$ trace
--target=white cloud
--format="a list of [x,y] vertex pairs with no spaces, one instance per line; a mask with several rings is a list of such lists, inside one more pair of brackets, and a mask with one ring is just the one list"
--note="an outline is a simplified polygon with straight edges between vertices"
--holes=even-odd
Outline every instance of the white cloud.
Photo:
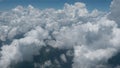
[[119,23],[120,19],[120,9],[119,4],[120,6],[120,0],[113,0],[110,6],[110,8],[111,10],[109,15],[108,16],[109,18],[117,22],[118,26],[120,26],[120,21]]
[[115,52],[117,51],[113,48],[99,49],[95,50],[91,50],[90,48],[83,45],[80,46],[76,46],[74,47],[75,51],[75,55],[74,59],[73,68],[80,68],[78,67],[85,68],[91,68],[95,67],[95,68],[99,65],[100,65],[105,62],[107,61],[107,59],[111,57],[114,53]]
[[[12,63],[17,63],[21,61],[32,61],[33,59],[33,55],[37,55],[40,54],[39,51],[43,45],[44,46],[48,45],[50,46],[61,49],[69,49],[74,48],[74,52],[73,65],[72,63],[73,68],[93,68],[98,67],[107,62],[108,59],[118,52],[120,43],[119,42],[119,38],[120,30],[117,26],[118,19],[112,19],[111,15],[116,16],[116,11],[120,11],[115,9],[111,9],[110,15],[106,13],[97,10],[93,10],[90,14],[86,8],[86,5],[83,3],[78,3],[78,2],[73,5],[65,4],[64,8],[62,9],[57,10],[53,9],[47,9],[41,10],[37,9],[30,5],[26,8],[19,6],[15,8],[10,11],[2,12],[0,16],[0,40],[7,45],[2,45],[0,53],[1,53],[0,62],[0,68],[7,68]],[[63,61],[67,63],[67,59],[65,55],[64,54],[60,56]],[[113,4],[119,0],[114,0],[112,4],[112,5],[116,7],[117,6]],[[45,64],[51,64],[51,62],[46,60]],[[112,20],[109,20],[109,17],[106,16],[110,16]],[[9,44],[5,43],[9,41]],[[16,36],[18,37],[20,38],[16,38]]]

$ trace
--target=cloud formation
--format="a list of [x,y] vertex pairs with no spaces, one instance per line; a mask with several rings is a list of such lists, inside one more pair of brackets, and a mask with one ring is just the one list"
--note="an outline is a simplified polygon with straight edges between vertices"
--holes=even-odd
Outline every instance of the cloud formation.
[[120,12],[119,14],[120,10],[119,8],[120,0],[114,0],[111,2],[110,9],[111,10],[109,15],[108,16],[110,19],[116,21],[116,22],[118,25],[119,27],[120,25],[120,21],[119,23],[120,19]]
[[[72,62],[73,60],[72,68],[106,68],[110,66],[104,64],[108,63],[108,59],[115,55],[115,54],[119,52],[120,44],[119,40],[120,40],[119,36],[120,34],[119,23],[119,9],[116,9],[119,4],[119,0],[114,0],[111,5],[111,9],[110,13],[107,13],[96,10],[96,9],[91,12],[88,12],[88,11],[85,4],[83,3],[78,2],[73,5],[65,4],[63,9],[57,9],[59,10],[51,9],[46,9],[42,10],[35,8],[34,7],[30,5],[26,8],[22,7],[23,6],[18,6],[10,11],[2,12],[0,15],[0,48],[0,68],[9,68],[11,64],[16,64],[23,61],[30,61],[34,60],[34,56],[43,54],[40,51],[42,47],[48,47],[48,46],[59,49],[66,50],[68,49],[68,53],[64,53],[59,56],[60,57],[62,61],[60,61],[64,63],[68,62],[68,60],[67,56],[74,56]],[[52,60],[49,60],[45,61],[43,66],[48,66],[52,65]],[[61,62],[56,59],[54,59],[55,63],[57,63],[59,68],[60,63]],[[69,51],[71,49],[73,49],[74,53]],[[50,52],[48,48],[47,50],[45,51]],[[33,65],[36,66],[36,65],[37,64]],[[117,17],[118,17],[118,18],[114,18]]]

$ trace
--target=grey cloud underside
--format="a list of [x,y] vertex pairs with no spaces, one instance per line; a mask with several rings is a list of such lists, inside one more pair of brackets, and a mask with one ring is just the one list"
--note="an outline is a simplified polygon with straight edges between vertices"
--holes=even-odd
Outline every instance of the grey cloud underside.
[[18,6],[12,10],[0,13],[0,68],[30,68],[37,68],[41,67],[46,68],[76,68],[115,68],[113,67],[119,68],[119,62],[115,64],[112,62],[118,62],[112,60],[117,60],[113,57],[119,56],[119,52],[120,44],[119,39],[120,41],[120,37],[119,18],[117,20],[113,18],[117,15],[119,16],[119,10],[114,9],[112,12],[113,6],[116,8],[115,4],[120,2],[119,0],[114,0],[111,6],[111,12],[107,13],[96,10],[91,11],[93,12],[88,12],[84,3],[76,3],[73,5],[65,4],[63,9],[56,10],[54,9],[46,9],[42,10],[35,8],[34,7],[30,5],[26,8],[22,7],[23,6]]
[[119,7],[120,1],[118,0],[113,0],[110,6],[110,8],[111,12],[109,13],[108,18],[115,21],[118,25],[120,28],[120,21],[119,23],[120,19],[120,11]]

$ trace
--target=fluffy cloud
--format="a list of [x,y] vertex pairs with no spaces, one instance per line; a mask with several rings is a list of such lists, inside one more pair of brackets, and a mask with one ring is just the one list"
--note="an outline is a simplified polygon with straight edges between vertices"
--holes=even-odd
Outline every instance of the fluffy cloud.
[[[48,66],[52,65],[53,61],[59,65],[57,66],[60,67],[61,62],[65,63],[69,62],[67,56],[74,56],[72,61],[73,61],[72,67],[75,68],[98,68],[103,67],[105,68],[109,66],[103,64],[107,63],[109,58],[110,58],[118,52],[119,52],[119,44],[120,46],[119,39],[120,29],[118,28],[119,24],[118,25],[119,17],[119,11],[116,6],[119,4],[119,0],[114,0],[112,3],[111,7],[111,11],[110,13],[106,13],[96,10],[96,9],[91,12],[88,12],[84,3],[76,3],[73,5],[65,4],[64,8],[62,9],[54,10],[56,9],[48,9],[40,10],[30,5],[26,8],[22,7],[23,6],[18,6],[10,11],[2,12],[0,15],[0,39],[1,43],[0,60],[0,68],[8,68],[12,64],[16,64],[23,61],[32,61],[34,60],[34,56],[44,54],[40,52],[40,51],[42,47],[53,47],[54,49],[67,50],[69,51],[58,56],[58,58],[59,58],[63,61],[59,61],[56,57],[54,60],[49,59],[43,63],[45,65],[40,65],[36,63],[34,63],[35,65],[33,66]],[[74,53],[69,53],[70,51],[68,50],[73,49]],[[46,51],[52,55],[49,50],[48,48]],[[118,19],[114,18],[118,16]],[[58,55],[54,54],[55,55],[57,56]],[[69,55],[72,54],[74,55]]]
[[119,23],[120,19],[120,12],[119,14],[120,10],[119,8],[120,0],[113,0],[110,6],[110,10],[111,10],[109,15],[108,16],[110,19],[116,21],[116,22],[118,25],[119,27],[120,25],[120,21]]

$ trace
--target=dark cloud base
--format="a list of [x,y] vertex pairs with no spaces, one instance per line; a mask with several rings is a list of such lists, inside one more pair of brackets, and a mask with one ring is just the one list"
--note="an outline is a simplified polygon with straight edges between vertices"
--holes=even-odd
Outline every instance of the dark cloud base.
[[[65,53],[67,53],[67,51],[71,51],[71,54],[74,53],[73,49],[62,49],[54,48],[50,46],[46,46],[48,47],[42,47],[39,52],[40,52],[40,55],[37,55],[33,56],[33,60],[31,61],[23,61],[16,64],[14,64],[14,63],[10,65],[10,68],[41,68],[42,66],[45,68],[72,68],[72,66],[73,60],[72,62],[74,55],[69,56]],[[60,54],[61,55],[64,54],[65,54],[66,59],[67,57],[67,62],[65,62],[60,58]],[[45,62],[47,61],[50,60],[52,64],[48,66],[43,66]],[[51,50],[48,52],[46,52],[46,48],[47,49]],[[54,61],[56,60],[59,62]],[[34,65],[37,64],[37,66]]]
[[109,59],[108,60],[108,65],[109,65],[113,68],[114,68],[120,65],[120,52],[117,53],[117,54],[113,56]]
[[[72,68],[73,60],[72,62],[74,55],[72,56],[67,56],[66,53],[68,50],[59,49],[48,46],[49,47],[42,47],[40,51],[40,54],[42,55],[36,55],[34,56],[32,61],[23,61],[16,64],[12,64],[11,63],[10,68],[40,68],[43,64],[44,66],[45,61],[50,60],[51,60],[52,64],[53,65],[43,67],[46,68]],[[117,54],[110,58],[109,58],[107,62],[101,65],[108,66],[110,67],[108,68],[114,68],[120,65],[120,53],[117,53]],[[67,59],[67,62],[63,62],[63,61],[60,57],[61,54],[65,54]],[[51,49],[49,50],[51,51],[46,53],[45,50],[47,49]],[[59,64],[55,62],[55,59],[57,59],[59,63]],[[68,49],[71,50],[72,53],[74,53],[74,50],[72,49]],[[38,66],[35,67],[35,63],[39,64],[38,65]]]

